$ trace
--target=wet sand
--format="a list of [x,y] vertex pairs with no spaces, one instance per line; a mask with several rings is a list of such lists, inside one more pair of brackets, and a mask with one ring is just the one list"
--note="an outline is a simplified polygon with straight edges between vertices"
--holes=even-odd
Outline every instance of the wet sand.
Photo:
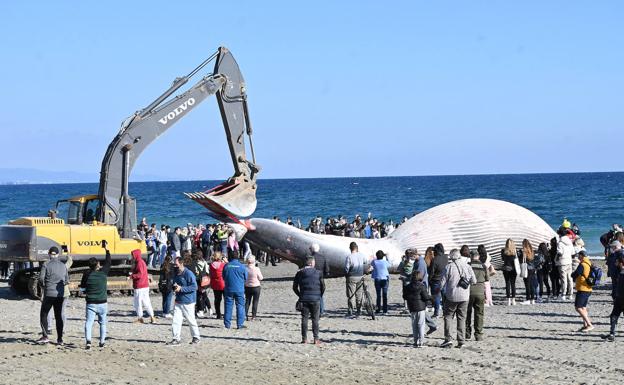
[[[444,349],[436,347],[443,339],[443,322],[438,318],[439,329],[426,340],[427,348],[413,349],[409,317],[400,313],[400,282],[394,275],[390,288],[391,313],[374,321],[367,318],[344,319],[346,304],[343,279],[327,280],[326,305],[329,315],[321,320],[321,346],[300,345],[300,315],[294,310],[295,296],[291,288],[296,266],[284,261],[276,267],[261,267],[265,276],[259,307],[260,321],[248,322],[245,330],[225,330],[220,320],[203,318],[199,321],[202,340],[200,345],[189,345],[190,335],[188,327],[183,325],[182,346],[165,346],[171,337],[170,320],[159,318],[156,325],[133,324],[132,297],[114,296],[109,299],[108,347],[85,351],[83,338],[84,298],[71,298],[67,308],[66,347],[34,344],[39,335],[38,317],[40,302],[15,298],[3,282],[0,287],[0,384],[26,383],[31,384],[69,383],[156,384],[317,384],[340,383],[381,384],[409,382],[471,384],[567,384],[576,383],[595,384],[620,383],[624,370],[618,359],[624,352],[624,336],[615,343],[604,343],[599,336],[608,331],[611,302],[607,291],[600,287],[591,297],[590,310],[596,329],[589,333],[576,332],[582,325],[571,302],[509,307],[502,305],[503,279],[500,273],[493,278],[495,306],[486,309],[485,340],[481,342],[468,341],[462,349]],[[151,302],[158,312],[161,308],[160,295],[154,294]],[[100,332],[94,327],[94,343]],[[522,281],[518,280],[518,287],[523,295]]]

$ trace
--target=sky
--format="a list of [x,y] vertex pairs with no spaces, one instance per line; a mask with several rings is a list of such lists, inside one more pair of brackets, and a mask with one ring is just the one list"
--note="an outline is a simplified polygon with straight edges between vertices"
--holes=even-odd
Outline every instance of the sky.
[[[612,157],[623,128],[624,50],[624,3],[617,1],[348,1],[280,2],[267,0],[226,2],[192,1],[109,1],[105,2],[45,1],[0,1],[0,45],[4,49],[0,66],[0,132],[2,136],[0,167],[98,173],[104,153],[124,119],[147,105],[168,88],[175,77],[185,75],[223,44],[232,51],[246,80],[257,161],[262,167],[261,178],[280,178],[614,171],[624,170],[619,157]],[[217,104],[213,96],[171,128],[141,155],[132,173],[153,175],[167,179],[227,179],[233,171]]]

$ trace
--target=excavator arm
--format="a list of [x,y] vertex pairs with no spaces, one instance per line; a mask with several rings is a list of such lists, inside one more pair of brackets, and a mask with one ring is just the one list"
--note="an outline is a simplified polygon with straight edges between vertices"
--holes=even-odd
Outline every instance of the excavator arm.
[[[253,152],[252,131],[249,120],[244,79],[234,58],[227,48],[221,46],[218,51],[187,75],[176,79],[171,87],[147,107],[137,112],[123,122],[120,131],[110,144],[102,162],[99,191],[100,206],[96,216],[100,222],[116,225],[124,238],[129,238],[136,227],[136,209],[134,199],[130,197],[128,187],[129,176],[136,161],[142,152],[162,134],[212,94],[216,94],[234,167],[234,175],[223,184],[209,191],[186,194],[220,216],[250,216],[256,208],[256,179],[259,168],[255,163],[255,156]],[[204,67],[214,59],[215,64],[213,73],[206,75],[185,92],[172,96],[177,91]],[[249,138],[252,160],[247,159],[244,138],[246,134]]]

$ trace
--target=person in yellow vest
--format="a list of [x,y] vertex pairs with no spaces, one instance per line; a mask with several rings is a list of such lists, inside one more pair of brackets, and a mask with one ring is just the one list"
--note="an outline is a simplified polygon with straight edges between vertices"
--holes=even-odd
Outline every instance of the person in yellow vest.
[[591,262],[585,251],[580,251],[578,255],[580,262],[577,268],[572,275],[575,280],[575,288],[577,292],[575,300],[575,308],[583,320],[583,327],[578,331],[583,332],[593,331],[594,327],[589,316],[587,306],[592,290],[592,286],[587,282],[587,278],[589,277],[591,269]]

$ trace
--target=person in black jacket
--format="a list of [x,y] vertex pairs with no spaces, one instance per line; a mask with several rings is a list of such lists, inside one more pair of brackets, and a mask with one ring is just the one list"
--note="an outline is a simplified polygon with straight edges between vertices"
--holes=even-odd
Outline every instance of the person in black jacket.
[[162,313],[164,318],[172,319],[174,294],[173,289],[173,280],[176,274],[172,261],[171,255],[166,255],[160,269],[158,286],[162,296]]
[[416,269],[414,269],[411,276],[411,281],[405,288],[406,299],[411,318],[414,342],[414,346],[418,348],[422,347],[425,334],[424,330],[425,328],[426,305],[431,300],[431,296],[427,293],[427,289],[423,282],[423,273]]
[[431,292],[434,299],[434,311],[433,318],[438,317],[441,306],[442,294],[441,280],[448,263],[448,256],[444,254],[444,249],[443,244],[439,243],[434,246],[434,258],[432,262],[430,280]]
[[319,332],[319,324],[320,302],[324,292],[325,288],[323,277],[319,271],[315,269],[315,261],[314,257],[308,257],[306,261],[306,266],[298,271],[295,276],[293,284],[293,290],[298,297],[301,305],[301,311],[302,317],[301,328],[302,338],[301,343],[307,343],[308,318],[312,317],[312,324],[314,344],[320,345]]
[[616,267],[619,278],[615,281],[616,285],[613,292],[613,307],[610,316],[610,333],[602,337],[608,341],[613,342],[615,341],[615,334],[619,317],[624,311],[624,256],[620,255],[616,261]]
[[[319,254],[320,249],[320,245],[316,244],[311,245],[309,249],[311,255],[315,261],[315,269],[320,272],[323,279],[329,276],[330,271],[329,266],[326,259],[323,255]],[[321,296],[320,303],[320,316],[322,317],[324,314],[324,303],[323,296]]]

